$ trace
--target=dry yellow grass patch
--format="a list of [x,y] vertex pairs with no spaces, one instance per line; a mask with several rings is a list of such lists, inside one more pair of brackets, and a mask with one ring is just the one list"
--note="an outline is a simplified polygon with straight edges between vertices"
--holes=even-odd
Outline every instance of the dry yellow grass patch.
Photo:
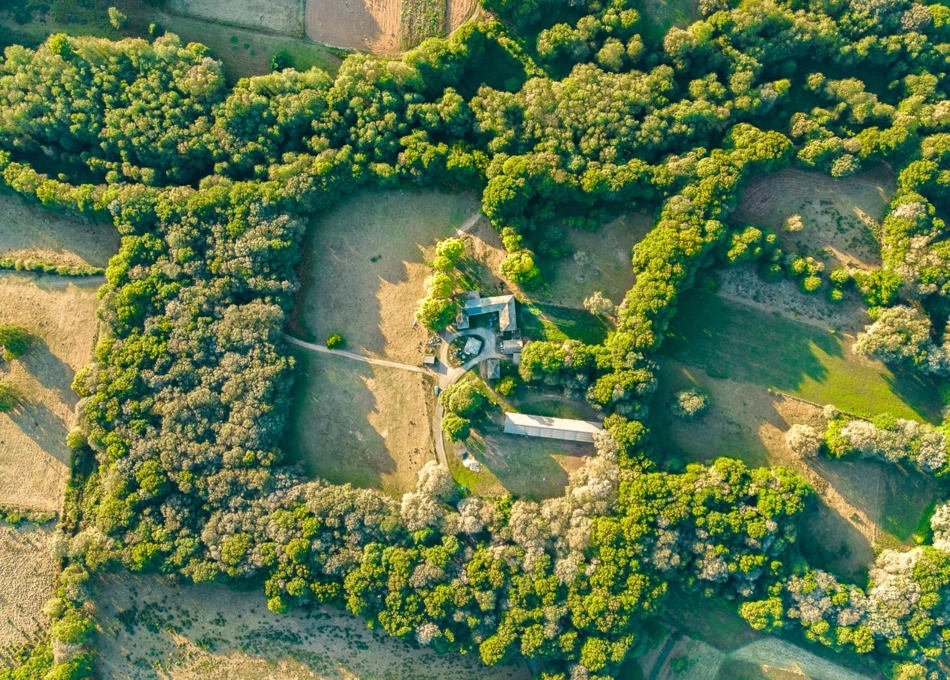
[[424,282],[432,271],[424,262],[433,255],[436,241],[451,236],[464,221],[479,210],[479,201],[471,195],[453,195],[434,192],[382,191],[364,191],[343,201],[340,205],[313,222],[304,245],[304,260],[300,268],[302,288],[297,300],[294,322],[296,332],[322,343],[332,333],[343,334],[348,350],[408,363],[420,363],[423,355],[422,346],[427,337],[425,329],[413,321],[417,301],[425,295]]
[[0,276],[0,322],[23,325],[36,339],[26,355],[13,362],[0,362],[0,378],[11,383],[22,397],[23,403],[13,412],[0,415],[0,504],[46,511],[58,511],[65,482],[69,452],[65,444],[66,435],[75,422],[74,409],[78,399],[70,388],[74,373],[90,360],[96,332],[97,280],[79,279],[74,281],[56,277],[17,276]]
[[367,629],[363,620],[326,606],[276,615],[266,609],[264,596],[258,592],[238,593],[219,585],[182,586],[170,584],[157,578],[124,574],[104,576],[97,586],[98,621],[104,633],[99,636],[99,671],[105,680],[134,680],[159,677],[171,680],[277,680],[375,680],[385,678],[405,680],[444,680],[451,677],[475,680],[527,679],[531,675],[521,667],[483,668],[475,658],[449,654],[443,656],[404,643]]
[[435,401],[430,377],[387,367],[369,365],[344,358],[310,353],[297,352],[299,372],[287,445],[293,457],[303,463],[310,473],[334,483],[350,482],[357,486],[377,488],[396,496],[414,488],[418,470],[435,456],[431,422]]
[[53,531],[30,527],[19,529],[0,523],[0,667],[4,666],[2,649],[20,645],[34,639],[39,632],[49,625],[49,621],[40,611],[51,595],[58,568],[56,561],[53,557]]
[[57,265],[89,265],[105,267],[109,259],[119,249],[119,235],[112,225],[84,221],[75,217],[54,213],[28,203],[18,196],[0,193],[0,257],[30,258]]

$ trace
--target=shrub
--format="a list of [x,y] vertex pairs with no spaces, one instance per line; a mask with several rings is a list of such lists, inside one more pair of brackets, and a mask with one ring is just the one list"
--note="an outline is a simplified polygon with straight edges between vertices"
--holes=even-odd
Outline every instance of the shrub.
[[294,67],[293,57],[285,50],[280,50],[273,55],[270,61],[270,68],[274,71],[280,71]]
[[9,360],[17,358],[23,355],[29,348],[31,338],[27,331],[22,327],[11,324],[0,324],[0,345],[3,349],[3,358]]
[[497,383],[496,388],[498,393],[504,396],[509,396],[517,386],[517,382],[514,376],[505,376]]
[[442,430],[449,436],[452,441],[460,441],[466,439],[470,434],[471,429],[469,420],[454,413],[448,412],[442,420]]
[[811,458],[818,455],[824,442],[821,434],[814,428],[810,426],[801,424],[795,424],[785,433],[785,442],[794,453],[802,458]]
[[335,349],[343,346],[345,342],[343,336],[339,334],[335,333],[329,336],[326,341],[326,345],[328,349]]
[[709,402],[708,395],[697,389],[689,389],[678,392],[674,395],[671,410],[673,414],[679,417],[689,419],[698,417],[704,413],[708,408]]
[[0,382],[0,413],[7,413],[15,409],[20,404],[20,399],[14,388],[9,385],[10,384]]

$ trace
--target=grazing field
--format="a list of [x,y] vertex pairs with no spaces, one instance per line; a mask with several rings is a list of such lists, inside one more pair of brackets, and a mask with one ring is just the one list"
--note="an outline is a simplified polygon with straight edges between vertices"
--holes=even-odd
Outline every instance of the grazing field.
[[573,255],[542,267],[546,285],[537,296],[539,300],[563,306],[580,308],[585,298],[598,290],[615,303],[619,304],[628,290],[633,286],[634,280],[631,258],[633,248],[654,225],[651,216],[644,213],[632,213],[618,218],[601,226],[595,232],[573,229],[568,232],[566,240],[574,249]]
[[401,0],[400,37],[400,49],[407,50],[418,45],[427,38],[445,35],[447,24],[447,0]]
[[[447,437],[445,442],[450,468],[456,480],[477,495],[487,497],[509,494],[534,501],[563,495],[569,474],[583,465],[586,457],[594,454],[594,445],[505,434],[503,430],[504,416],[496,412],[490,422],[480,422],[473,428],[471,437],[465,443],[453,443]],[[472,472],[463,466],[459,457],[465,450],[483,466],[479,472]]]
[[485,289],[500,292],[512,290],[520,297],[541,304],[582,309],[583,300],[599,290],[618,305],[634,282],[631,258],[632,249],[652,227],[652,220],[648,215],[637,213],[615,219],[593,231],[569,229],[565,238],[575,251],[572,256],[558,260],[541,260],[540,265],[544,281],[539,289],[526,294],[515,285],[501,279],[499,275],[500,265],[506,254],[499,235],[486,220],[481,220],[467,238],[476,262],[469,272]]
[[45,511],[57,511],[60,506],[70,455],[64,439],[75,422],[74,411],[77,399],[70,386],[75,372],[90,360],[97,329],[97,287],[102,283],[97,279],[78,279],[74,281],[59,277],[8,275],[0,277],[0,321],[22,325],[34,336],[33,345],[24,356],[14,362],[0,362],[0,379],[10,382],[23,401],[14,411],[0,415],[0,504]]
[[293,324],[294,332],[323,341],[332,333],[342,333],[348,349],[405,363],[421,363],[427,331],[413,320],[418,300],[425,295],[424,282],[432,271],[424,262],[433,255],[436,241],[454,234],[456,228],[479,210],[478,199],[469,195],[451,195],[434,192],[384,191],[364,191],[341,202],[338,207],[314,220],[305,239],[304,258],[299,270],[302,288],[298,296]]
[[55,265],[105,267],[109,259],[119,249],[119,235],[112,224],[96,223],[42,209],[14,195],[0,193],[0,257],[34,260]]
[[[663,622],[689,636],[672,648],[667,659],[675,659],[678,655],[687,657],[692,663],[686,663],[687,671],[683,674],[660,674],[656,677],[668,680],[675,678],[702,678],[712,680],[740,680],[747,676],[732,674],[732,670],[752,673],[747,680],[877,680],[883,677],[881,670],[870,661],[844,653],[836,653],[816,645],[800,646],[795,643],[755,631],[738,615],[735,604],[720,600],[712,600],[674,590],[668,598]],[[716,650],[720,653],[716,663]]]
[[[823,427],[819,407],[777,394],[753,383],[711,377],[703,371],[667,358],[660,360],[659,387],[650,412],[651,427],[659,449],[658,460],[666,463],[683,455],[681,462],[706,462],[721,456],[739,457],[751,467],[781,464],[802,474],[816,490],[818,497],[802,524],[803,535],[799,545],[813,563],[847,578],[862,578],[877,548],[910,546],[932,499],[948,495],[946,485],[922,474],[891,465],[869,461],[800,460],[785,445],[784,434],[794,422]],[[697,386],[711,396],[708,414],[691,422],[673,416],[667,407],[675,391]]]
[[214,58],[221,60],[227,80],[234,83],[240,78],[271,73],[270,61],[275,53],[283,51],[290,55],[294,68],[301,71],[314,67],[320,68],[334,74],[343,60],[324,46],[305,39],[267,33],[181,16],[163,14],[156,17],[168,31],[178,34],[184,43],[197,42],[208,46]]
[[288,449],[292,457],[303,464],[309,473],[337,484],[349,482],[357,486],[377,488],[397,496],[414,488],[418,470],[435,455],[431,427],[435,399],[430,379],[426,376],[393,368],[370,365],[343,358],[297,351],[298,375],[288,437]]
[[102,576],[94,585],[97,621],[102,631],[97,643],[99,674],[105,680],[142,680],[159,677],[171,680],[277,679],[284,680],[375,680],[389,678],[404,680],[441,680],[460,676],[474,680],[528,680],[527,668],[513,667],[482,668],[474,656],[443,655],[396,640],[368,629],[362,619],[326,606],[276,615],[267,610],[264,595],[258,592],[240,593],[221,585],[182,585],[156,578],[126,574]]
[[0,522],[0,668],[4,667],[5,653],[9,648],[18,646],[33,640],[50,624],[41,609],[51,596],[59,565],[53,554],[53,530],[27,525],[12,527]]
[[[877,236],[886,206],[895,189],[894,174],[882,167],[872,172],[864,172],[844,180],[836,180],[826,174],[789,169],[754,179],[747,188],[733,217],[734,222],[767,228],[777,233],[783,251],[812,256],[825,262],[826,272],[839,266],[867,269],[879,267],[881,262]],[[801,216],[802,229],[795,231],[785,229],[786,221],[794,215]]]
[[171,12],[195,17],[207,20],[300,37],[304,35],[304,0],[167,0],[166,7]]
[[685,363],[702,368],[712,376],[752,383],[778,390],[821,404],[830,404],[864,417],[886,412],[899,417],[939,422],[941,405],[934,384],[914,375],[895,372],[881,364],[854,355],[851,350],[855,338],[832,332],[819,325],[792,320],[776,312],[770,314],[758,308],[698,291],[691,291],[682,297],[662,353]]

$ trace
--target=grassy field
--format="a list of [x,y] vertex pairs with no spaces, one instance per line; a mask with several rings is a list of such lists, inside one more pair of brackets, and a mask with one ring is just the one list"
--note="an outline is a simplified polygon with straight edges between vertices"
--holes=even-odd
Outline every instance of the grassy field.
[[913,375],[894,372],[880,363],[867,361],[851,353],[852,337],[835,333],[815,325],[798,322],[780,315],[697,291],[691,291],[683,296],[661,352],[684,363],[703,368],[709,375],[757,384],[822,404],[832,403],[843,410],[864,416],[887,412],[896,416],[939,422],[940,403],[934,384]]
[[519,323],[525,338],[560,342],[569,339],[578,340],[591,344],[600,344],[605,340],[610,328],[605,320],[590,313],[583,309],[564,307],[527,301],[519,307]]
[[[794,422],[824,427],[819,408],[797,400],[772,393],[758,384],[711,377],[700,369],[665,357],[659,360],[658,389],[650,413],[650,425],[658,448],[657,459],[664,465],[694,461],[704,463],[723,455],[739,458],[750,466],[783,465],[801,473],[817,491],[817,499],[802,522],[803,535],[798,545],[811,562],[846,578],[859,579],[866,575],[867,565],[874,559],[875,549],[912,546],[931,499],[948,495],[946,485],[922,474],[891,465],[868,461],[801,460],[786,447],[784,434]],[[711,396],[709,413],[694,422],[674,417],[667,406],[676,391],[697,386]]]
[[16,361],[0,363],[0,378],[10,383],[21,396],[22,404],[10,413],[0,415],[0,504],[46,511],[59,510],[70,452],[65,444],[65,437],[75,421],[74,411],[77,399],[70,387],[75,372],[90,360],[96,334],[97,280],[78,279],[76,283],[57,277],[8,275],[0,277],[0,321],[22,325],[34,336],[34,342],[27,354]]
[[406,50],[416,46],[429,37],[445,36],[447,25],[447,0],[401,0],[400,33],[400,48]]
[[0,193],[0,257],[8,258],[29,259],[56,265],[88,265],[105,268],[109,259],[119,249],[119,236],[112,224],[101,224],[84,221],[74,217],[45,210],[15,195]]
[[43,606],[51,595],[59,564],[53,554],[54,535],[52,529],[25,525],[13,527],[0,522],[0,669],[4,666],[6,650],[33,640],[49,625],[49,620],[42,613]]
[[[572,400],[561,395],[541,392],[535,388],[520,387],[507,398],[494,392],[476,378],[483,391],[489,393],[498,406],[490,412],[490,418],[476,423],[471,437],[463,443],[453,443],[446,438],[446,448],[450,468],[457,481],[477,495],[489,497],[509,493],[517,497],[537,500],[563,495],[569,474],[583,465],[587,457],[594,453],[594,446],[590,444],[554,441],[503,433],[504,411],[522,412],[548,416],[594,420],[598,414],[582,401]],[[459,457],[464,450],[482,464],[482,469],[476,474],[463,466]]]
[[435,241],[454,234],[456,228],[479,209],[478,199],[470,195],[451,195],[434,192],[386,191],[364,191],[341,202],[335,209],[313,220],[304,244],[304,258],[299,270],[302,287],[298,295],[293,326],[295,332],[323,341],[332,333],[342,333],[349,349],[406,363],[420,363],[423,353],[420,344],[426,340],[428,332],[421,326],[414,327],[414,311],[420,298],[424,296],[424,281],[432,272],[424,262],[434,254]]
[[96,615],[102,634],[97,636],[98,670],[104,680],[143,680],[159,677],[171,680],[263,679],[298,680],[440,680],[462,676],[474,680],[527,680],[531,675],[522,667],[483,668],[475,656],[443,655],[398,641],[368,629],[361,619],[326,606],[276,615],[266,610],[264,594],[257,592],[236,592],[222,585],[187,586],[155,578],[125,574],[103,575],[94,585]]
[[[780,247],[787,252],[813,256],[825,262],[826,272],[838,266],[866,269],[877,268],[881,261],[877,236],[886,206],[895,189],[895,180],[892,171],[882,167],[839,181],[825,174],[789,169],[753,180],[744,193],[732,220],[739,224],[751,224],[770,229],[779,235]],[[791,232],[783,227],[792,215],[800,215],[804,227],[799,231]]]
[[305,0],[165,0],[165,5],[169,12],[205,19],[209,21],[242,26],[254,29],[300,37],[304,35],[304,10]]
[[414,488],[417,473],[427,460],[434,459],[434,444],[431,432],[431,425],[434,396],[429,379],[425,376],[392,368],[368,365],[343,358],[297,351],[298,371],[286,449],[293,458],[302,463],[309,473],[335,483],[352,483],[357,486],[377,488],[396,496]]

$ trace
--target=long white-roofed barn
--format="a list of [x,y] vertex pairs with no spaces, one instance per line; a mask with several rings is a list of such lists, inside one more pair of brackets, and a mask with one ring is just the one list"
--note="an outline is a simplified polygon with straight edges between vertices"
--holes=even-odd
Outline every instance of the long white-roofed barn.
[[597,422],[518,413],[506,412],[505,416],[504,433],[511,434],[568,441],[593,443],[596,432],[602,431],[602,426]]

